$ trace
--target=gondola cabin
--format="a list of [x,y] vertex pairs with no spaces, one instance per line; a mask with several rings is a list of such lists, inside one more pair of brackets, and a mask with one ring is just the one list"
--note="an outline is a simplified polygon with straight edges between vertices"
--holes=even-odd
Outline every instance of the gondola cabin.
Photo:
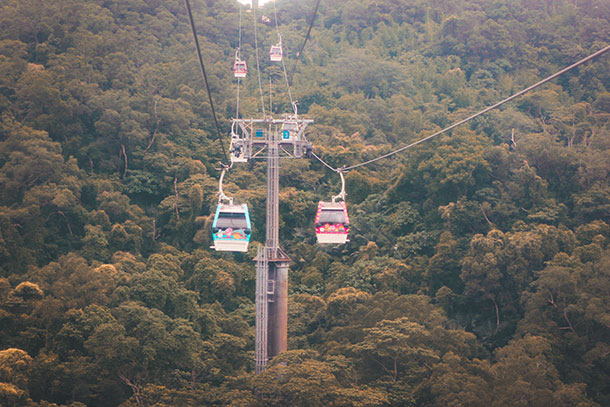
[[270,51],[270,60],[273,62],[281,62],[283,57],[283,53],[282,48],[280,44],[275,45],[271,46]]
[[217,251],[224,251],[247,252],[251,234],[251,226],[247,204],[235,205],[220,203],[217,208],[212,226],[213,248]]
[[349,219],[345,202],[319,202],[315,222],[315,226],[317,242],[321,244],[339,244],[346,243],[349,231]]
[[245,60],[236,59],[234,63],[233,69],[234,75],[237,78],[245,78],[247,74],[248,68]]

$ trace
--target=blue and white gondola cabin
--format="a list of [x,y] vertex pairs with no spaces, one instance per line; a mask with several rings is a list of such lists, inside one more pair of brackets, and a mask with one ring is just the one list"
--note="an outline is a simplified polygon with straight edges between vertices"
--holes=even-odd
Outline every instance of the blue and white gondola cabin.
[[212,227],[213,243],[212,247],[217,251],[224,251],[247,252],[251,234],[251,224],[248,209],[246,204],[238,205],[219,203],[215,215]]

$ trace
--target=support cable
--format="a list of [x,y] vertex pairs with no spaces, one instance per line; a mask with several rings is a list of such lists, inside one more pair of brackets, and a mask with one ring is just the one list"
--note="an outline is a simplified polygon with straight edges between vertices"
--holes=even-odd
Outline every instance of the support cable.
[[[238,53],[239,53],[241,49],[242,31],[242,8],[241,4],[238,4],[239,10],[239,25],[238,48]],[[236,106],[236,119],[239,119],[240,95],[240,86],[241,78],[237,78],[237,83]],[[238,55],[238,58],[241,59],[241,55]]]
[[320,0],[317,0],[316,3],[315,7],[311,20],[306,36],[296,56],[296,60],[290,75],[288,83],[292,83],[292,82],[296,69],[299,59],[310,36],[311,31],[314,24],[315,18],[316,17],[320,2]]
[[278,37],[278,41],[281,45],[282,39],[279,30],[277,15],[276,4],[275,0],[273,0],[273,5],[275,24],[276,32]]
[[293,99],[290,84],[287,73],[285,63],[283,57],[282,59],[282,64],[284,76],[289,96],[289,101],[290,99],[291,106],[296,117],[297,114],[296,105]]
[[240,82],[241,78],[236,78],[238,79],[237,84],[237,91],[236,100],[237,98],[236,105],[236,119],[239,119],[239,115],[240,99]]
[[269,107],[270,115],[273,115],[273,98],[272,79],[270,75],[269,78],[269,103],[270,103]]
[[223,155],[226,161],[229,162],[222,138],[212,98],[205,69],[198,39],[193,18],[191,10],[190,2],[189,0],[185,0],[186,7],[196,48],[198,57],[199,63],[208,95],[212,113],[214,120],[217,132],[218,139],[220,143]]
[[[296,108],[293,99],[290,84],[284,59],[284,57],[282,57],[281,63],[286,84],[290,102],[292,109],[296,117],[297,113]],[[283,47],[281,35],[279,31],[279,27],[278,22],[276,6],[275,0],[273,0],[273,5],[275,24],[276,31],[278,38],[279,43],[282,48],[282,55],[283,53]]]
[[254,25],[255,54],[256,58],[257,73],[259,89],[261,102],[261,108],[264,117],[265,115],[265,105],[262,87],[259,62],[258,44],[257,37],[257,15],[256,10],[253,6],[252,10]]
[[[451,130],[458,126],[467,122],[500,106],[532,90],[570,70],[579,66],[610,50],[610,45],[571,65],[517,93],[489,107],[433,134],[393,151],[370,160],[362,162],[358,164],[341,168],[342,171],[347,171],[376,162],[389,157],[406,150],[432,138]],[[334,168],[325,162],[315,154],[311,154],[322,163],[333,171],[337,172],[340,170]]]
[[312,151],[310,154],[324,165],[332,171],[337,172],[338,172],[338,169],[336,169],[327,163],[323,160],[317,155]]

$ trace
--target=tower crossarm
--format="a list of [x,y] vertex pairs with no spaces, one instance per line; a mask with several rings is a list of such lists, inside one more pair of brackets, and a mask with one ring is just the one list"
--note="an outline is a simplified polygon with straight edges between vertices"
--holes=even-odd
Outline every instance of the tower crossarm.
[[260,153],[264,150],[269,151],[269,146],[272,141],[278,143],[279,151],[286,154],[281,158],[303,158],[312,147],[305,137],[305,128],[314,121],[313,120],[300,118],[296,116],[287,115],[281,118],[277,118],[269,117],[257,119],[232,119],[232,127],[240,130],[232,133],[232,149],[239,151],[239,161],[246,161],[250,159],[261,158],[266,158],[266,156]]

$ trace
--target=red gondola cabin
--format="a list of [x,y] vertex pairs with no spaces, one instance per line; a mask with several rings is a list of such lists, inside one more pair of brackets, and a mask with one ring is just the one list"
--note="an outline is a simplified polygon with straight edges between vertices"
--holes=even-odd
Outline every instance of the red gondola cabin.
[[234,63],[233,69],[234,75],[237,78],[245,78],[248,70],[247,65],[245,60],[242,60],[236,59]]
[[323,244],[346,243],[349,231],[349,219],[345,202],[319,202],[315,223],[317,242]]
[[271,46],[270,51],[270,60],[273,62],[281,62],[283,57],[283,53],[281,44],[282,43]]

